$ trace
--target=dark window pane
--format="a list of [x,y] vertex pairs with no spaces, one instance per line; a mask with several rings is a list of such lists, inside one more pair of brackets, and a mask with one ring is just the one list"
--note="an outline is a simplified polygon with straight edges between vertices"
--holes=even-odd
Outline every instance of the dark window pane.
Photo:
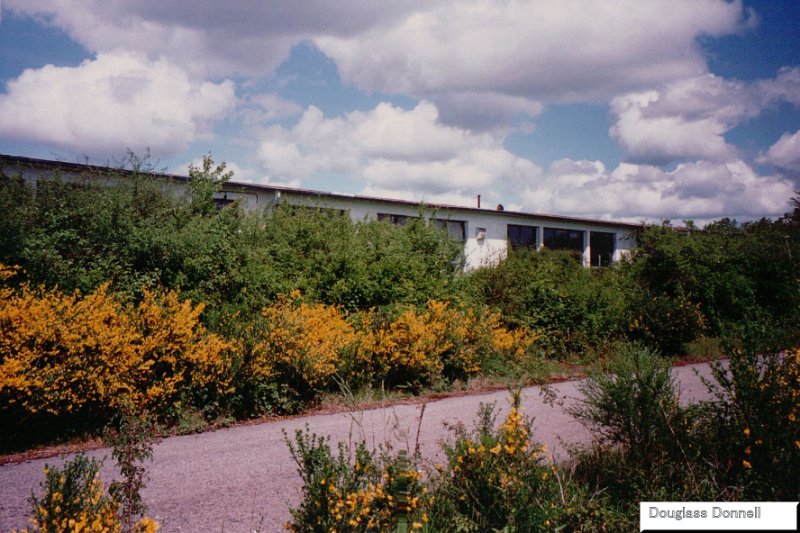
[[537,226],[532,226],[508,224],[507,227],[507,237],[512,249],[525,248],[536,248],[536,234]]
[[552,228],[544,228],[543,235],[544,245],[548,248],[555,250],[569,250],[583,253],[583,231]]
[[613,256],[615,241],[615,233],[597,232],[590,232],[591,266],[597,267],[602,266],[606,266],[610,264]]
[[445,229],[452,240],[459,242],[465,242],[465,222],[463,221],[440,219],[431,219],[431,222],[434,227]]
[[216,211],[218,212],[234,203],[234,199],[228,199],[227,197],[221,198],[217,198],[213,198]]
[[378,213],[376,218],[380,221],[385,221],[396,225],[403,226],[407,224],[412,220],[418,218],[405,215],[382,213]]

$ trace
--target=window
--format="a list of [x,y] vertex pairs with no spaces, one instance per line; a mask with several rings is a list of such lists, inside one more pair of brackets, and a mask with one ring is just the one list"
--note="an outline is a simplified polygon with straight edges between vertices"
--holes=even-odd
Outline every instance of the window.
[[216,211],[218,212],[234,203],[234,200],[227,198],[227,194],[224,198],[216,198],[218,197],[213,198],[214,203]]
[[403,226],[407,225],[410,221],[415,219],[419,217],[414,217],[405,215],[382,213],[378,213],[377,216],[378,221],[385,221],[396,225]]
[[537,227],[535,226],[508,224],[507,227],[507,236],[508,242],[512,249],[527,248],[536,248],[536,239]]
[[465,221],[438,219],[431,219],[431,224],[435,227],[445,229],[452,240],[459,242],[464,242],[466,238]]
[[552,228],[544,227],[543,234],[544,245],[548,248],[555,250],[566,250],[575,251],[579,253],[583,253],[583,231]]
[[615,244],[615,233],[597,232],[592,231],[590,234],[591,266],[595,267],[608,266],[612,260]]

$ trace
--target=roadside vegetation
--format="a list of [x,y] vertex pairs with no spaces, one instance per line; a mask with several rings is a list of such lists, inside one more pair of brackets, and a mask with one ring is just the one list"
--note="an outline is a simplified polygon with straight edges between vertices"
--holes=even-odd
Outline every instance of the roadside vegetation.
[[[414,463],[407,508],[413,529],[442,530],[456,518],[462,531],[526,530],[564,526],[567,530],[627,527],[638,499],[797,499],[800,445],[800,381],[800,198],[783,218],[739,224],[726,218],[704,228],[649,225],[639,234],[639,248],[628,261],[603,269],[583,269],[568,252],[520,250],[497,265],[463,273],[460,244],[421,217],[401,226],[370,220],[352,221],[348,214],[279,204],[262,213],[247,213],[236,203],[217,211],[212,196],[231,175],[207,156],[200,168],[191,168],[187,194],[176,197],[136,158],[128,162],[134,174],[120,180],[88,176],[79,184],[54,178],[33,188],[17,176],[0,175],[0,390],[0,452],[8,453],[73,438],[124,430],[123,416],[146,414],[166,431],[186,432],[245,418],[300,412],[343,389],[356,396],[375,390],[407,394],[448,390],[481,378],[515,386],[544,381],[555,364],[578,365],[590,372],[585,403],[575,414],[603,438],[562,465],[547,461],[517,406],[497,429],[490,408],[480,412],[475,430],[459,429],[445,447],[448,463],[435,469]],[[334,454],[324,440],[305,432],[289,442],[306,484],[305,501],[294,513],[294,530],[378,531],[397,520],[397,503],[389,498],[400,469],[395,450],[371,451],[357,443]],[[729,366],[715,370],[716,402],[680,407],[668,371],[673,356],[710,359],[725,355]],[[128,517],[143,514],[118,496],[106,495],[92,481],[97,465],[82,463],[70,467],[100,517],[128,505]],[[47,492],[68,490],[48,478]]]
[[583,384],[584,400],[571,413],[596,432],[594,443],[571,450],[570,458],[556,463],[536,440],[535,425],[521,413],[519,392],[512,392],[510,409],[498,427],[495,405],[482,405],[472,428],[456,427],[450,440],[442,445],[447,462],[431,465],[419,457],[391,450],[388,444],[372,452],[361,442],[342,444],[334,453],[328,442],[305,429],[287,441],[304,483],[301,503],[293,511],[289,529],[296,532],[336,532],[407,531],[397,524],[408,524],[408,531],[442,532],[527,531],[635,531],[639,526],[639,501],[793,501],[800,495],[800,349],[795,348],[780,355],[757,356],[742,345],[732,350],[728,367],[716,363],[710,388],[719,393],[714,401],[684,406],[679,403],[668,360],[651,349],[630,343],[615,351],[606,370],[595,370]]

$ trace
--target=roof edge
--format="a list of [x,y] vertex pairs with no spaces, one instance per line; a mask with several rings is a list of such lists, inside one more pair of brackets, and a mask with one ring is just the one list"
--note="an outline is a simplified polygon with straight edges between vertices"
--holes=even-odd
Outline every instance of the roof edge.
[[[501,214],[505,216],[535,218],[564,222],[574,222],[585,224],[634,228],[641,228],[646,224],[559,215],[506,210],[502,211],[482,208],[378,197],[364,195],[337,193],[275,185],[230,181],[225,183],[224,188],[231,192],[237,189],[271,191],[310,197],[375,202],[381,202],[398,205],[455,211],[486,214]],[[189,177],[165,172],[151,171],[137,171],[130,169],[88,164],[76,163],[19,156],[0,154],[0,163],[82,173],[101,173],[116,172],[124,175],[143,174],[158,178],[184,182],[188,182]]]

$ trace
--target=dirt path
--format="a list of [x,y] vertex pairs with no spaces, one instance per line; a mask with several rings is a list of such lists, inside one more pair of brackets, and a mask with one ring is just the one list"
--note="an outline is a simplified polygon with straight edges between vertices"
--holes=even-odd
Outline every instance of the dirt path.
[[[333,442],[364,438],[370,443],[392,442],[394,446],[407,446],[413,451],[421,405],[395,405],[387,408],[359,412],[312,416],[248,426],[241,426],[208,433],[167,438],[154,447],[154,461],[148,465],[149,480],[144,495],[151,516],[161,522],[163,532],[223,532],[280,531],[289,517],[288,508],[299,500],[300,480],[285,443],[283,432],[291,434],[307,425],[316,433],[330,435]],[[565,444],[588,442],[592,436],[564,411],[578,397],[577,382],[571,381],[552,386],[560,400],[554,407],[545,403],[538,386],[523,390],[523,407],[525,414],[534,417],[534,439],[546,444],[556,457],[565,456]],[[438,443],[450,435],[444,425],[462,422],[470,426],[481,402],[496,402],[502,416],[508,409],[508,395],[505,391],[486,394],[448,398],[427,403],[420,428],[420,450],[425,459],[432,462],[442,459]],[[45,463],[60,464],[62,459],[50,458],[0,466],[0,533],[25,526],[29,495],[40,483]],[[696,373],[708,376],[708,365],[679,366],[675,371],[680,387],[682,401],[689,402],[707,398],[707,393]],[[100,449],[88,455],[105,459],[109,466],[103,469],[103,478],[106,484],[114,473],[109,449]]]

